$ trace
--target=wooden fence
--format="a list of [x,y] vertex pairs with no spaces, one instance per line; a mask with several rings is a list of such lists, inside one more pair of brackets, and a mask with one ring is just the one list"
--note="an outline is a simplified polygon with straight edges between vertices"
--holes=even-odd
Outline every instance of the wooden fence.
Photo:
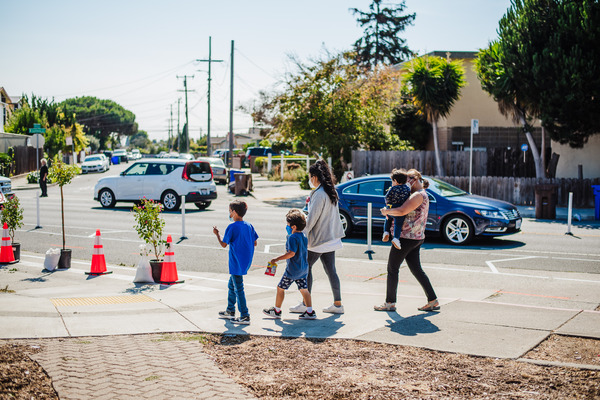
[[[525,178],[503,177],[484,177],[472,177],[472,193],[497,199],[507,201],[516,205],[535,205],[535,186],[539,184],[553,184],[557,185],[557,206],[562,207],[568,207],[568,196],[569,192],[573,192],[573,208],[594,208],[594,198],[592,185],[600,185],[600,178],[590,179],[547,179]],[[437,177],[440,179],[458,187],[466,191],[469,189],[469,177]]]
[[[387,173],[394,168],[415,168],[427,175],[435,175],[435,153],[431,151],[364,151],[354,150],[352,154],[352,166],[356,175]],[[529,152],[524,153],[518,149],[496,148],[491,148],[484,151],[473,151],[473,176],[535,177],[535,167],[532,156]],[[445,174],[449,176],[469,176],[470,151],[441,151],[440,155]]]
[[[12,175],[18,175],[30,172],[36,170],[36,150],[34,147],[24,146],[13,146],[14,152],[14,162],[12,163],[11,172]],[[43,156],[43,149],[39,149],[39,158],[41,159]]]

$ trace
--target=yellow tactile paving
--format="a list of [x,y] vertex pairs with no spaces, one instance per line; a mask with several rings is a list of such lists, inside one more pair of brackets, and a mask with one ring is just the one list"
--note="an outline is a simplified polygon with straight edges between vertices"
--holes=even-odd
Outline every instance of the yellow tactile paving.
[[101,297],[68,298],[56,298],[50,299],[55,306],[80,306],[97,305],[118,304],[131,303],[154,302],[156,300],[148,296],[140,294],[140,295],[109,296]]

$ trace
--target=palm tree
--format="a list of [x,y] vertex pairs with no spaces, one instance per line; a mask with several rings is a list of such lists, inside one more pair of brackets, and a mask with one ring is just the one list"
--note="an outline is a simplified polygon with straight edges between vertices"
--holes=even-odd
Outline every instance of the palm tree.
[[466,85],[465,77],[465,71],[460,61],[452,61],[438,57],[423,56],[415,59],[408,63],[408,71],[404,76],[404,81],[412,98],[414,103],[422,114],[426,117],[427,121],[432,124],[436,164],[436,172],[438,176],[444,176],[444,171],[441,162],[438,138],[438,129],[437,124],[439,119],[447,117],[454,104],[460,97],[461,88]]

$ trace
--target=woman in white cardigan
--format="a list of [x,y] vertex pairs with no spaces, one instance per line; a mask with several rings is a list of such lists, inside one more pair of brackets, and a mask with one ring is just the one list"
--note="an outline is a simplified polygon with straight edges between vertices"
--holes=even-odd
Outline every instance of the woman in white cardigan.
[[[335,251],[343,248],[341,239],[345,236],[339,213],[338,202],[338,195],[336,191],[328,164],[323,160],[319,160],[309,168],[309,182],[314,189],[310,196],[308,207],[307,225],[303,231],[308,239],[308,258],[309,270],[307,279],[309,292],[311,292],[313,280],[312,267],[319,258],[327,275],[332,289],[334,301],[332,305],[324,309],[322,312],[338,314],[345,313],[341,300],[340,280],[335,269]],[[290,308],[291,312],[301,313],[306,310],[306,306],[302,303]]]

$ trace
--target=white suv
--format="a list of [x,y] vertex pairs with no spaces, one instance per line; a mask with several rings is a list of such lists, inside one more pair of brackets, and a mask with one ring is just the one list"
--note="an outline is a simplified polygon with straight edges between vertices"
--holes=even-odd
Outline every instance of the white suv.
[[145,159],[137,161],[118,176],[101,178],[97,183],[94,189],[94,200],[98,200],[103,207],[112,209],[117,201],[135,202],[143,198],[160,201],[166,211],[177,211],[181,204],[181,196],[185,195],[185,203],[194,203],[200,209],[204,209],[211,205],[211,200],[217,199],[217,190],[214,182],[211,168],[209,162],[197,161],[191,161],[176,159]]

